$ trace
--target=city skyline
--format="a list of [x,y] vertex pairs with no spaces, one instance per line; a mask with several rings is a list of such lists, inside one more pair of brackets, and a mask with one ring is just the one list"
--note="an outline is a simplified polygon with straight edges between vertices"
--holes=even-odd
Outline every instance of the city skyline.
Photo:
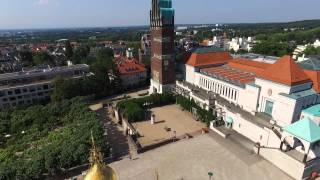
[[[58,0],[26,0],[22,2],[18,0],[3,0],[0,10],[0,29],[23,29],[46,28],[66,28],[89,27],[101,27],[130,26],[149,25],[148,11],[150,10],[151,0],[141,0],[137,1],[119,0],[115,1],[107,0],[96,0],[92,1],[84,0],[70,0],[66,1]],[[203,24],[226,23],[246,23],[269,22],[285,22],[312,19],[320,19],[320,15],[316,8],[320,6],[320,2],[316,0],[311,0],[307,3],[299,0],[285,0],[280,4],[275,0],[249,0],[245,2],[239,2],[235,0],[230,0],[227,4],[224,2],[216,2],[208,0],[200,0],[196,1],[188,0],[173,0],[174,6],[176,10],[176,24]]]

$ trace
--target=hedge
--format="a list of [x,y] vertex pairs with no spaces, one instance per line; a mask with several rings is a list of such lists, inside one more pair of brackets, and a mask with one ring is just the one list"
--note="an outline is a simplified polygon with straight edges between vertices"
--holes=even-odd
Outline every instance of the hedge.
[[145,116],[145,109],[148,109],[156,107],[164,106],[169,104],[173,104],[175,101],[175,96],[169,93],[165,93],[163,94],[154,94],[146,97],[135,99],[130,99],[121,101],[117,103],[117,108],[119,109],[120,113],[123,113],[124,117],[130,122],[134,122],[143,121]]
[[178,104],[184,109],[189,111],[190,112],[192,111],[192,107],[193,108],[197,109],[197,113],[199,120],[200,120],[205,123],[209,126],[210,122],[215,118],[212,112],[206,110],[197,105],[193,100],[190,100],[182,96],[178,96],[177,99],[177,104]]

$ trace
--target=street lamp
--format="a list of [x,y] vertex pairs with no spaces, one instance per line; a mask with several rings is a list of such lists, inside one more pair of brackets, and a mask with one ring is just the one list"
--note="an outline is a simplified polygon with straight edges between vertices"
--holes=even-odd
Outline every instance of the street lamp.
[[213,176],[213,172],[208,172],[209,180],[211,180],[212,176]]
[[176,136],[176,131],[173,131],[173,139],[172,137],[173,141],[174,142],[175,142]]

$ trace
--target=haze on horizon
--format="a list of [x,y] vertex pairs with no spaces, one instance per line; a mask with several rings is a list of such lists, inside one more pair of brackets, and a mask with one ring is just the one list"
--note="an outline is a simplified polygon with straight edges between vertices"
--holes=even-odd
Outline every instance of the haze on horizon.
[[[19,29],[42,28],[57,28],[80,27],[99,27],[122,26],[149,25],[149,11],[151,7],[151,0],[55,0],[1,0],[0,13],[0,29]],[[208,0],[173,0],[176,13],[176,24],[194,24],[217,23],[245,23],[268,22],[283,22],[313,19],[320,19],[320,13],[317,11],[320,6],[320,0],[230,0],[226,1]]]

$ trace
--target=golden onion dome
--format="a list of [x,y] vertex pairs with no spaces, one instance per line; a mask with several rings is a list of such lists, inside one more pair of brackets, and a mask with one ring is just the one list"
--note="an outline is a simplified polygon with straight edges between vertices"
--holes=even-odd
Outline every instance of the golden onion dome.
[[112,168],[108,166],[103,163],[103,157],[101,153],[102,152],[99,152],[95,145],[95,142],[92,134],[91,133],[92,146],[93,146],[91,150],[90,157],[90,161],[91,167],[87,173],[84,179],[85,180],[116,180],[117,178],[116,173]]
[[94,164],[88,172],[85,177],[84,180],[116,180],[116,174],[115,172],[111,167],[97,164]]

